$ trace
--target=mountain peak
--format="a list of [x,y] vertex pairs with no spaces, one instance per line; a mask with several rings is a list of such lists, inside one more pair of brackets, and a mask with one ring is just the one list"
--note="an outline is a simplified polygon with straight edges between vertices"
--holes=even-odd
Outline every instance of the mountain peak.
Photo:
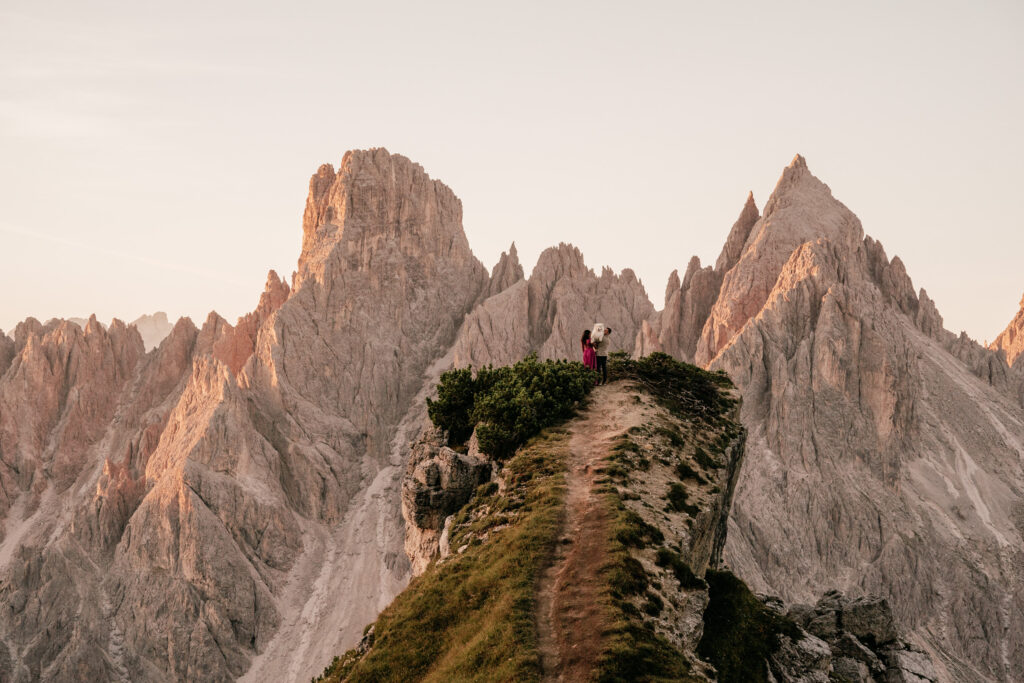
[[524,271],[519,260],[516,246],[513,241],[508,251],[502,253],[497,264],[493,268],[488,288],[487,296],[492,296],[505,290],[517,282],[524,279]]
[[440,181],[432,179],[420,165],[401,155],[389,153],[385,148],[346,151],[337,170],[328,164],[322,165],[311,178],[303,222],[303,240],[295,289],[301,289],[303,282],[312,276],[321,279],[330,262],[349,270],[365,271],[372,268],[373,255],[390,244],[407,253],[434,253],[439,257],[468,253],[469,247],[462,226],[462,204],[454,192]]
[[730,231],[724,246],[715,265],[715,272],[724,273],[731,269],[738,261],[755,225],[760,218],[760,214],[751,191],[748,196],[739,216]]

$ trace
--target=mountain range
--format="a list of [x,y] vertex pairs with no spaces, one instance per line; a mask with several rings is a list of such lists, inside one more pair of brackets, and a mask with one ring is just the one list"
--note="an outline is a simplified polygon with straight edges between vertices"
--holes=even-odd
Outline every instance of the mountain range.
[[403,522],[401,492],[413,443],[427,423],[425,402],[444,369],[515,362],[533,351],[541,358],[577,358],[580,332],[598,320],[613,328],[613,347],[640,356],[657,350],[730,376],[743,397],[740,419],[749,435],[729,519],[724,561],[753,588],[791,602],[813,603],[830,589],[887,597],[902,631],[930,657],[941,681],[1011,681],[1024,671],[1024,360],[1024,307],[989,349],[946,330],[934,301],[914,287],[899,257],[891,258],[798,155],[785,170],[761,211],[748,196],[714,266],[690,259],[682,277],[673,272],[659,311],[632,270],[592,272],[575,246],[561,244],[544,251],[527,279],[513,245],[490,271],[473,255],[462,227],[462,204],[451,190],[404,157],[378,149],[346,153],[338,168],[324,164],[310,179],[298,266],[289,282],[271,272],[255,309],[233,325],[212,312],[200,327],[183,318],[150,350],[139,324],[25,320],[0,340],[0,680],[305,680],[356,642],[376,616],[438,552],[439,536]]

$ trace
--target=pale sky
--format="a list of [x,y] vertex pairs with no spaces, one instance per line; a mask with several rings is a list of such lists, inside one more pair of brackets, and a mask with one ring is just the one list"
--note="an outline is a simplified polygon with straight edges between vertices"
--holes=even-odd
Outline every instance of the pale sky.
[[1024,2],[963,2],[462,2],[63,2],[0,0],[0,329],[9,330],[21,319],[88,315],[129,320],[157,309],[201,322],[212,308],[231,320],[256,306],[268,268],[290,277],[301,246],[301,218],[310,176],[322,162],[338,163],[346,149],[382,146],[415,160],[463,199],[465,229],[474,252],[489,268],[514,239],[528,272],[542,249],[563,240],[580,246],[590,267],[634,268],[659,309],[668,275],[695,255],[712,264],[750,189],[761,208],[783,168],[798,151],[889,253],[903,258],[916,287],[926,287],[951,329],[990,341],[1013,317],[1024,289],[1024,219],[1019,208],[1024,175]]

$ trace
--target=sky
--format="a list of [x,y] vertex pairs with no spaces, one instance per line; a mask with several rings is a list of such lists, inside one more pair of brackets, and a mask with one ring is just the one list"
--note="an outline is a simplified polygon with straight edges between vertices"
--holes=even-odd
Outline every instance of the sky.
[[25,317],[115,316],[127,320],[159,310],[201,322],[212,308],[231,320],[255,307],[269,268],[287,277],[296,268],[308,179],[321,163],[338,163],[346,149],[380,147],[408,156],[451,187],[463,201],[465,230],[475,254],[490,268],[514,239],[528,273],[542,249],[562,241],[578,245],[590,267],[633,268],[660,309],[668,275],[695,255],[713,263],[750,190],[761,208],[782,171],[796,153],[862,221],[865,231],[904,261],[915,285],[927,289],[951,330],[989,341],[1011,320],[1024,290],[1024,219],[1019,208],[1024,176],[1024,2],[600,2],[197,2],[0,0],[0,329],[8,330]]

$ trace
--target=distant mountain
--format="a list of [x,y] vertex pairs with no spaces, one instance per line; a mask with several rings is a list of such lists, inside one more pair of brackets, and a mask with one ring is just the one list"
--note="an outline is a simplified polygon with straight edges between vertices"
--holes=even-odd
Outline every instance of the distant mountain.
[[169,335],[174,326],[168,319],[166,313],[162,312],[143,315],[131,322],[130,324],[136,327],[142,337],[145,347],[147,351],[154,349]]

